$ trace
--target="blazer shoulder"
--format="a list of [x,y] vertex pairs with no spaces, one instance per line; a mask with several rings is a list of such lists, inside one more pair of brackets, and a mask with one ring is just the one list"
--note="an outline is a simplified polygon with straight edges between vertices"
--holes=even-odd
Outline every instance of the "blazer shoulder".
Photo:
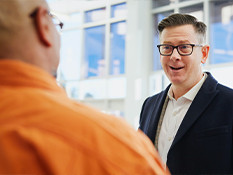
[[217,89],[221,95],[223,95],[229,98],[233,99],[233,89],[222,84],[218,83],[217,88]]
[[224,85],[220,83],[213,77],[211,73],[207,72],[206,72],[208,76],[202,87],[202,89],[206,92],[212,92],[216,91],[221,93],[230,95],[231,97],[233,94],[233,89]]
[[218,100],[222,100],[225,99],[223,100],[229,99],[227,100],[233,101],[233,89],[222,84],[217,81],[211,74],[212,73],[207,72],[208,76],[206,80],[200,90],[201,95],[204,91],[205,94],[216,93],[217,96],[216,96]]
[[150,104],[155,102],[155,101],[161,97],[162,92],[159,93],[152,96],[147,97],[145,101],[144,100],[144,104],[147,103],[145,104]]

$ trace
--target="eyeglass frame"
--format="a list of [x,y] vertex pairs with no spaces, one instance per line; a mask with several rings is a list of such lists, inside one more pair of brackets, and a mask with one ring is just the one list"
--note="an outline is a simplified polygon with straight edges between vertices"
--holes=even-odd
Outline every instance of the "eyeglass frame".
[[[60,28],[61,31],[64,25],[64,23],[60,21],[58,17],[50,12],[51,11],[47,11],[48,15],[52,18],[58,20],[59,23],[58,24],[54,24],[54,25],[58,25]],[[35,17],[36,16],[38,12],[38,8],[36,8],[30,15],[30,17]]]
[[[175,46],[167,44],[159,44],[161,45],[157,45],[160,55],[165,56],[171,56],[172,55],[175,48],[176,48],[178,53],[180,54],[178,55],[184,56],[188,56],[192,54],[193,52],[193,48],[196,47],[203,47],[203,45],[197,44],[182,44]],[[192,46],[192,51],[190,53],[186,54],[181,54],[179,50],[179,47],[184,45],[187,45]],[[171,46],[173,48],[170,54],[161,54],[160,47],[162,46]]]

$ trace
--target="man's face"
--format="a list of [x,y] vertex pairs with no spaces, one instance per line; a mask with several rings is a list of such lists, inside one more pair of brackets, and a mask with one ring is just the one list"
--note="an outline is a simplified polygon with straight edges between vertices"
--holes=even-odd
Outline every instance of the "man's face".
[[[171,82],[174,86],[181,86],[185,88],[190,88],[192,87],[200,80],[202,76],[202,72],[201,63],[205,63],[205,62],[207,58],[209,49],[206,49],[202,47],[194,47],[193,50],[192,54],[188,56],[181,56],[177,51],[177,49],[174,49],[172,55],[170,56],[160,56],[160,60],[163,68],[167,76]],[[163,30],[160,36],[161,45],[162,44],[167,44],[175,46],[182,44],[201,44],[199,43],[198,42],[198,36],[195,31],[193,26],[191,25],[181,25],[183,26],[168,27]]]

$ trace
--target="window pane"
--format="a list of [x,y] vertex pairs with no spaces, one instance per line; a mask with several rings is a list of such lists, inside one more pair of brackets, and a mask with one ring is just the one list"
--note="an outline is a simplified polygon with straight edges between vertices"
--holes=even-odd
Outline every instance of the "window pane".
[[159,38],[157,30],[158,23],[163,19],[168,16],[172,13],[174,12],[172,11],[167,11],[169,12],[165,12],[154,15],[155,27],[156,27],[155,30],[154,43],[154,47],[153,51],[154,49],[153,58],[153,70],[158,70],[162,69],[160,62],[160,54],[158,50],[157,45],[160,44]]
[[231,0],[227,1],[223,0],[224,1],[214,1],[212,2],[213,8],[213,14],[211,20],[210,39],[211,47],[211,53],[210,51],[211,59],[211,63],[214,64],[222,63],[233,62],[233,3]]
[[85,63],[83,71],[83,77],[85,78],[89,77],[98,76],[104,75],[105,71],[105,58],[104,60],[105,54],[104,56],[105,50],[105,26],[103,25],[101,26],[100,26],[88,28],[85,29],[85,52],[84,50]]
[[175,2],[175,0],[153,0],[153,8],[161,7],[162,6],[166,6]]
[[119,22],[111,24],[111,39],[110,58],[110,74],[113,75],[124,74],[125,72],[125,43],[126,27],[126,23],[124,20],[123,22]]
[[112,18],[119,17],[126,17],[127,14],[126,3],[120,3],[122,4],[113,5],[111,8],[111,16]]
[[85,12],[85,21],[86,23],[90,22],[94,22],[104,20],[106,16],[106,12],[105,8],[99,8],[101,9],[97,9],[88,11]]

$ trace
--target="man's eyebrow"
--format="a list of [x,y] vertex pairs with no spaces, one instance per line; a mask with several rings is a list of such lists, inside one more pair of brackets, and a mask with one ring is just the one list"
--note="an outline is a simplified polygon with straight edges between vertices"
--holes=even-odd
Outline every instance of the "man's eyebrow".
[[[178,44],[190,44],[190,41],[186,40],[181,40],[183,41],[179,41]],[[172,45],[172,42],[168,41],[164,41],[163,44],[168,44]]]

